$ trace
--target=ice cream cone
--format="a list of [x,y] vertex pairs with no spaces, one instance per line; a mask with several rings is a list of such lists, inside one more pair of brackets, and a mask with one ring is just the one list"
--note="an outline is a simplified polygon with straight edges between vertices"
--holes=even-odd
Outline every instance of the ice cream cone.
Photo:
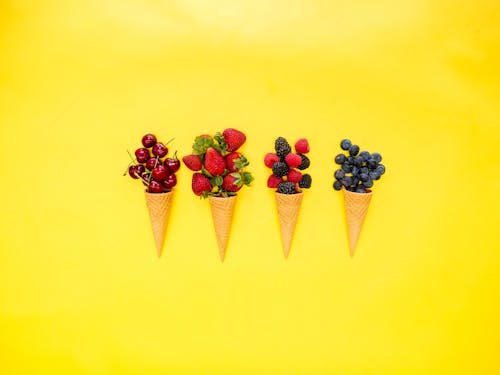
[[224,261],[231,226],[234,207],[236,200],[236,196],[226,197],[208,197],[210,203],[214,226],[216,234],[219,249],[219,253],[221,261]]
[[285,258],[287,258],[289,254],[292,240],[303,196],[303,193],[293,194],[282,194],[277,192],[275,193],[279,219],[283,249]]
[[150,193],[145,191],[146,204],[148,209],[151,223],[158,256],[159,258],[161,256],[162,248],[165,236],[168,220],[172,200],[173,192],[161,193]]
[[351,258],[354,256],[356,246],[368,208],[372,196],[372,192],[366,193],[354,193],[343,189],[344,201],[347,225]]

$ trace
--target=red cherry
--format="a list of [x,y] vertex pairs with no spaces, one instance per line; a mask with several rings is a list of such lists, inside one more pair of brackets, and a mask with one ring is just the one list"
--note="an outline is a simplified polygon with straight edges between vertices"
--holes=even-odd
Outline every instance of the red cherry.
[[142,138],[142,143],[144,147],[149,148],[153,146],[157,141],[156,136],[150,133],[145,135]]
[[161,161],[157,160],[156,156],[151,158],[149,158],[146,163],[146,167],[148,170],[152,170],[157,166],[161,164]]
[[163,181],[162,182],[163,186],[168,189],[172,189],[177,183],[177,179],[174,173],[167,176],[167,178]]
[[155,168],[152,171],[152,177],[157,180],[160,181],[162,181],[166,179],[169,174],[168,171],[168,169],[164,166],[160,164]]
[[139,178],[136,174],[136,165],[133,165],[129,167],[128,170],[129,175],[134,179],[138,179]]
[[161,183],[155,180],[151,180],[149,184],[148,191],[151,193],[161,193],[163,190]]
[[168,148],[162,143],[158,142],[153,146],[152,151],[154,155],[159,157],[161,158],[168,154]]
[[178,171],[180,167],[180,163],[179,159],[175,158],[168,158],[164,161],[164,165],[168,168],[169,172],[174,173]]
[[150,158],[150,154],[148,149],[144,148],[140,148],[136,150],[135,153],[136,158],[139,163],[144,163]]

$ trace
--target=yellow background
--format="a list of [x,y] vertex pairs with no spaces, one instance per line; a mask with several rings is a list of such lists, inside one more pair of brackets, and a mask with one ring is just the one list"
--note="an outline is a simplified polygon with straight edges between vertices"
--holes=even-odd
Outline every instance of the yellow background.
[[[37,1],[0,1],[0,167],[1,187],[0,266],[0,374],[499,374],[499,228],[500,4],[494,0],[467,1],[193,0],[55,0]],[[229,126],[244,130],[249,138],[244,149],[256,181],[239,195],[226,263],[219,262],[208,204],[191,194],[189,170],[181,170],[163,258],[157,259],[140,184],[120,175],[128,162],[127,150],[136,148],[144,132],[155,132],[163,141],[176,136],[173,148],[185,155],[197,134],[221,130]],[[279,134],[291,140],[306,136],[311,142],[313,188],[306,193],[290,258],[283,260],[273,195],[264,185],[269,172],[261,160]],[[388,172],[377,185],[355,259],[349,258],[341,195],[330,188],[339,139],[349,137],[365,150],[382,152]]]

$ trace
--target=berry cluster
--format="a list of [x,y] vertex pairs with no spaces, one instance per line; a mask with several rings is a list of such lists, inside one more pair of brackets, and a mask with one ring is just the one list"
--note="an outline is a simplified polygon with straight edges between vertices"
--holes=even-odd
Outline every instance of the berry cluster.
[[291,147],[285,138],[279,136],[275,142],[275,153],[269,153],[265,156],[264,161],[265,165],[273,170],[267,181],[267,186],[274,189],[277,188],[277,193],[288,194],[295,194],[300,192],[302,188],[307,189],[311,187],[312,179],[309,174],[303,174],[298,170],[304,170],[310,166],[310,160],[305,154],[309,152],[309,145],[307,139],[300,139],[296,142],[295,147],[296,153],[292,153]]
[[335,158],[335,163],[342,167],[334,172],[334,176],[336,180],[333,184],[334,190],[341,190],[343,186],[349,191],[359,193],[368,193],[376,180],[379,180],[385,172],[385,166],[381,164],[382,156],[378,153],[371,154],[366,151],[360,152],[359,146],[352,144],[350,140],[344,138],[340,144],[341,149],[347,151],[348,155],[342,154],[338,154]]
[[236,195],[243,185],[249,185],[253,179],[252,175],[244,169],[250,164],[245,156],[236,151],[242,146],[246,140],[245,134],[233,128],[228,128],[212,137],[206,134],[196,137],[193,147],[193,153],[182,158],[185,165],[191,170],[195,172],[192,177],[192,189],[195,194],[204,198],[209,196],[220,197],[227,197]]
[[168,148],[166,144],[157,141],[156,135],[151,134],[147,134],[142,137],[142,148],[138,148],[135,152],[135,158],[129,153],[132,160],[128,168],[128,174],[134,179],[140,179],[147,188],[147,191],[151,193],[161,193],[170,191],[177,183],[177,179],[175,173],[180,169],[180,162],[176,156],[177,152],[175,152],[172,158],[167,157],[168,152]]

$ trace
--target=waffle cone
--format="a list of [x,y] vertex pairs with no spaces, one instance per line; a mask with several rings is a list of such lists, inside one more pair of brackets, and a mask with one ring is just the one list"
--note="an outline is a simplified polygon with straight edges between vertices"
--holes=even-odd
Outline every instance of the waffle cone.
[[300,209],[303,196],[303,193],[293,194],[282,194],[276,192],[275,194],[279,219],[284,256],[287,258],[289,254],[293,237],[296,224]]
[[173,192],[161,193],[150,193],[146,191],[145,193],[146,203],[149,214],[158,257],[160,257],[165,236],[173,194]]
[[236,196],[226,197],[209,197],[209,199],[212,215],[215,230],[218,244],[220,259],[224,262],[225,254],[229,237],[234,207],[236,200]]
[[349,241],[350,253],[351,257],[354,257],[355,250],[362,227],[372,196],[372,192],[366,193],[354,193],[343,189],[346,218]]

